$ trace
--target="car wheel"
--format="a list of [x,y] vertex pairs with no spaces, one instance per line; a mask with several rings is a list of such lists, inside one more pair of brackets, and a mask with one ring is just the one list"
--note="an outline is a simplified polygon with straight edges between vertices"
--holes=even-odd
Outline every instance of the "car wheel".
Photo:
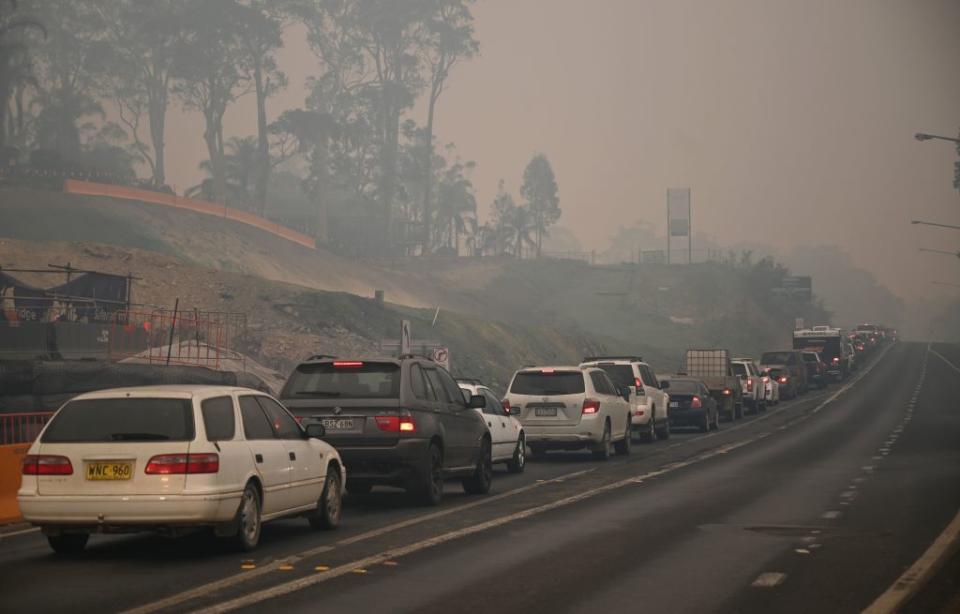
[[628,455],[631,453],[632,441],[630,421],[631,419],[629,414],[627,415],[626,428],[624,438],[620,441],[616,442],[615,447],[617,454],[622,455]]
[[490,489],[493,475],[492,464],[492,455],[491,444],[489,440],[484,439],[481,447],[480,456],[472,476],[462,481],[463,488],[469,494],[480,495],[488,493]]
[[350,481],[348,478],[346,485],[347,492],[352,495],[364,495],[368,494],[372,491],[373,485],[369,483]]
[[526,452],[525,437],[521,434],[518,440],[517,445],[512,458],[507,464],[508,471],[511,473],[521,473],[525,470]]
[[342,511],[342,501],[341,480],[338,468],[331,468],[327,474],[323,491],[318,502],[317,508],[314,513],[308,515],[308,520],[312,528],[329,530],[337,528],[340,523]]
[[670,423],[668,419],[663,421],[663,426],[656,430],[656,434],[657,438],[664,440],[669,440],[671,435],[671,428]]
[[53,551],[61,555],[72,555],[81,553],[84,549],[89,539],[89,533],[67,533],[69,534],[51,535],[47,536],[48,542]]
[[655,425],[655,413],[653,413],[650,418],[641,436],[642,440],[647,443],[652,443],[656,441],[657,437],[657,433]]
[[720,419],[719,412],[715,412],[714,415],[714,419],[712,427],[713,430],[718,431],[720,430]]
[[601,440],[592,452],[593,457],[598,460],[608,461],[612,455],[611,450],[611,430],[609,420],[605,424]]
[[234,545],[241,551],[252,551],[258,546],[262,526],[260,501],[258,491],[252,484],[248,483],[243,492],[235,520],[237,531],[233,538]]
[[765,413],[767,411],[768,407],[766,400],[759,405],[759,410],[761,413]]
[[425,461],[425,465],[423,469],[423,473],[420,477],[420,483],[417,488],[419,497],[422,503],[429,506],[434,506],[439,505],[442,500],[444,484],[443,479],[443,468],[442,453],[438,445],[434,444],[430,444]]
[[734,408],[734,419],[740,419],[744,417],[743,404],[741,403],[735,403]]

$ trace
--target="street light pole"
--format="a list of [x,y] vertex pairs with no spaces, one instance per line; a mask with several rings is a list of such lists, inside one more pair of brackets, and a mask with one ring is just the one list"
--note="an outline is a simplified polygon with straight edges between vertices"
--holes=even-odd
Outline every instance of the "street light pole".
[[922,142],[923,141],[935,139],[938,140],[942,140],[952,142],[960,145],[960,138],[955,138],[936,135],[924,133],[916,133],[914,136],[915,139]]
[[919,251],[924,252],[936,253],[945,254],[957,257],[960,260],[960,252],[956,252],[944,250],[935,249],[927,248],[919,248]]
[[949,282],[931,281],[931,284],[938,285],[954,287],[960,288],[960,284],[950,283]]

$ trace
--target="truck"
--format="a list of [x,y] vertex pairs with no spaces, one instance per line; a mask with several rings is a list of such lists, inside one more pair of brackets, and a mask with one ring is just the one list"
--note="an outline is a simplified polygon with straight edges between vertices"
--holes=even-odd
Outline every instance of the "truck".
[[814,351],[820,354],[822,361],[827,365],[827,374],[838,381],[844,380],[852,370],[851,355],[848,338],[842,329],[828,326],[815,326],[810,329],[803,329],[794,331],[793,338],[793,348],[797,350]]
[[688,349],[684,356],[682,374],[700,379],[710,391],[712,397],[718,401],[719,412],[731,420],[743,417],[743,394],[739,378],[735,375],[731,363],[731,353],[725,349]]

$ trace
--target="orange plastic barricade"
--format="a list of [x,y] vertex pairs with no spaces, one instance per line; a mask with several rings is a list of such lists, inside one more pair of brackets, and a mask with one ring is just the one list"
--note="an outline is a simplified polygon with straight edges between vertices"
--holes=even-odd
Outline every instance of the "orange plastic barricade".
[[20,512],[15,498],[21,482],[21,462],[29,448],[30,444],[18,444],[14,445],[0,445],[0,525],[20,521]]
[[75,194],[93,196],[102,196],[166,206],[233,220],[256,228],[311,249],[316,249],[316,241],[309,236],[250,213],[234,209],[221,204],[186,198],[171,194],[123,186],[68,179],[64,183],[64,192]]

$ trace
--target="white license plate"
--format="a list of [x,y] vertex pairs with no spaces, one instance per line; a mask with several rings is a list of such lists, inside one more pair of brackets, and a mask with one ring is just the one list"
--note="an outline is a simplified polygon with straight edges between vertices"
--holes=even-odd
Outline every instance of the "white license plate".
[[539,417],[556,417],[558,412],[556,407],[536,407],[535,410],[535,415]]
[[331,432],[350,432],[356,430],[356,421],[352,418],[329,418],[327,419],[322,419],[321,423],[326,431]]
[[675,401],[671,401],[669,405],[672,408],[678,408],[679,406],[679,402]]

